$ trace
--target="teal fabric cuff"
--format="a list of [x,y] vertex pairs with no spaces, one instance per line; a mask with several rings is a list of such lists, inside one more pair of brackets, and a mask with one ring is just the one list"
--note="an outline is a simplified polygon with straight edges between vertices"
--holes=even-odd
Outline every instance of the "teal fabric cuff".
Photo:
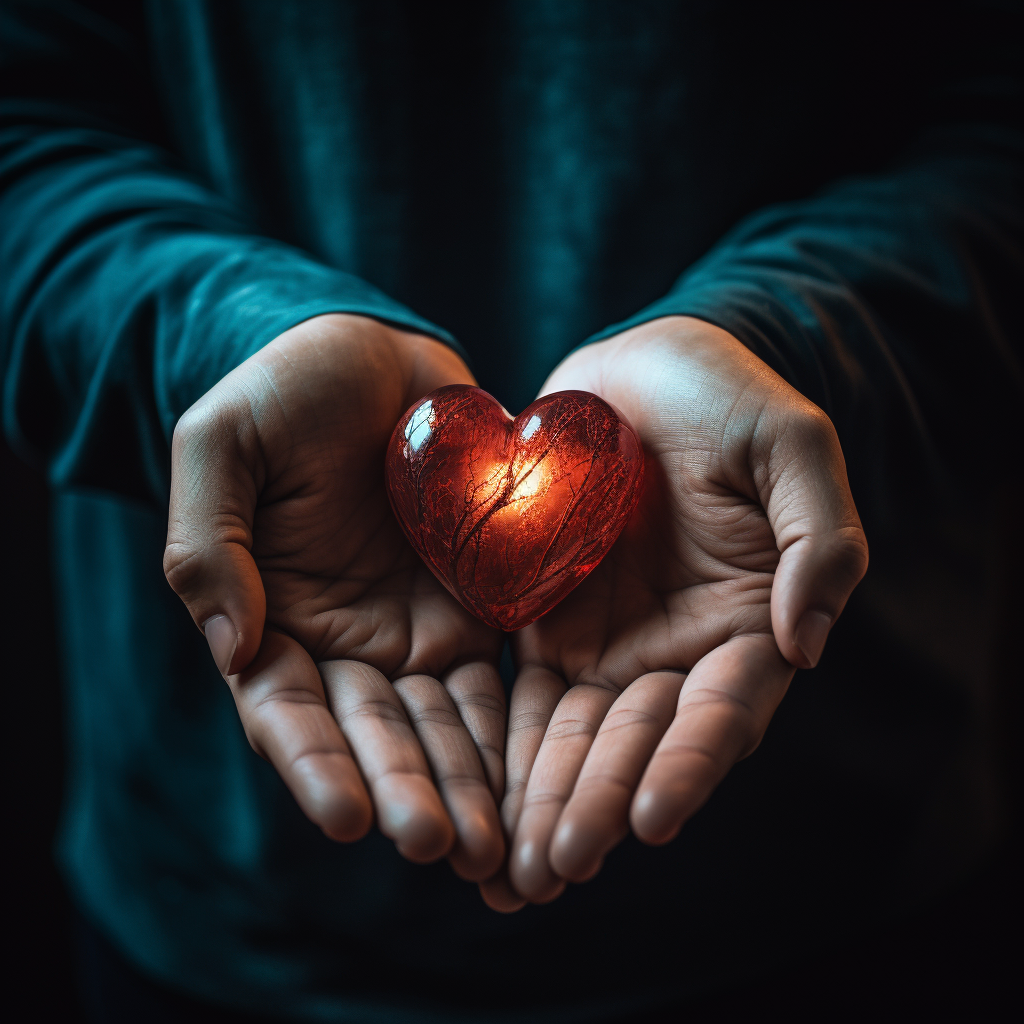
[[227,373],[285,331],[310,318],[331,313],[347,313],[370,317],[404,330],[425,334],[447,344],[468,362],[468,354],[448,331],[430,322],[358,277],[321,264],[298,250],[262,239],[234,239],[234,251],[207,268],[183,304],[184,313],[179,326],[173,318],[160,329],[156,341],[155,366],[159,368],[156,391],[161,426],[168,439],[179,416]]

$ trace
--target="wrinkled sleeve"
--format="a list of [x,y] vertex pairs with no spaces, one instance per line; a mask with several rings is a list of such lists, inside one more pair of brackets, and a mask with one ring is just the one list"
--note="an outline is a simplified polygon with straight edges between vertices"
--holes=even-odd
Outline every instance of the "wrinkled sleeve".
[[[981,503],[1019,451],[1024,383],[1021,356],[1024,245],[1021,196],[1022,137],[1014,117],[984,117],[926,128],[886,172],[839,181],[811,198],[767,208],[746,219],[680,278],[669,293],[628,320],[599,333],[590,342],[658,317],[689,314],[727,330],[832,417],[842,442],[864,521],[882,532],[923,502],[954,503],[972,495]],[[1004,94],[993,107],[1001,112],[1014,107]]]
[[228,203],[178,167],[159,137],[160,113],[146,69],[142,39],[85,5],[5,2],[0,7],[0,347],[3,361],[5,430],[15,450],[46,468],[51,482],[108,488],[152,499],[167,492],[168,442],[179,415],[231,369],[283,331],[312,316],[332,312],[361,313],[453,343],[451,337],[362,280],[321,263],[292,247],[256,234]]

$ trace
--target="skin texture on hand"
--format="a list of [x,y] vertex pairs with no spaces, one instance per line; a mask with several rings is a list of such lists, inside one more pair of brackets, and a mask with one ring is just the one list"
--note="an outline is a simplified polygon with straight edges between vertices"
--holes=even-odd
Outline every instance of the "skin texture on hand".
[[308,817],[339,842],[358,839],[376,822],[407,858],[422,863],[447,855],[459,875],[476,881],[494,874],[506,852],[497,810],[504,786],[505,701],[496,666],[503,638],[460,607],[408,546],[391,512],[384,486],[384,450],[395,424],[409,404],[440,385],[474,382],[460,357],[445,345],[359,316],[335,315],[314,318],[286,332],[229,374],[183,415],[174,432],[168,537],[164,565],[168,581],[189,608],[230,688],[252,748],[273,764]]
[[667,316],[576,352],[555,370],[540,393],[572,389],[595,392],[622,412],[637,430],[646,449],[646,488],[635,516],[607,557],[563,603],[512,638],[518,671],[509,714],[506,793],[501,815],[512,844],[506,868],[480,886],[487,904],[504,911],[555,898],[567,884],[591,879],[629,828],[647,844],[667,843],[704,803],[733,764],[756,749],[796,670],[816,665],[829,631],[867,567],[867,545],[849,488],[839,441],[829,419],[725,331],[693,318]]

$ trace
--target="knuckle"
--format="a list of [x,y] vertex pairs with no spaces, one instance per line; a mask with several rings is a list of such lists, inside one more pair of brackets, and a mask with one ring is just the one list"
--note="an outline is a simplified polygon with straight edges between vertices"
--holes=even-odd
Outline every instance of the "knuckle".
[[591,796],[595,794],[605,797],[609,795],[609,791],[620,791],[631,795],[635,787],[635,783],[630,779],[610,769],[602,769],[593,771],[580,778],[575,787],[574,796]]
[[484,740],[476,740],[475,745],[482,759],[484,755],[495,758],[504,766],[504,751],[495,743]]
[[721,768],[721,757],[717,752],[691,741],[676,740],[665,743],[656,753],[652,761],[663,779],[673,781],[690,778],[697,774],[711,773],[719,775]]
[[852,580],[854,584],[860,581],[866,573],[869,562],[869,554],[867,541],[862,529],[858,526],[844,528],[838,531],[833,543],[832,559],[836,573],[845,579]]
[[549,724],[545,740],[554,742],[569,741],[577,739],[593,737],[597,731],[597,725],[584,719],[566,718]]
[[270,759],[265,746],[265,729],[261,720],[255,719],[248,721],[243,718],[241,722],[245,737],[252,751],[263,759],[269,761]]
[[562,789],[552,789],[528,791],[523,803],[522,813],[553,806],[558,807],[563,806],[569,796],[569,791]]
[[182,414],[175,425],[172,437],[172,445],[177,449],[190,447],[197,437],[202,437],[211,432],[217,419],[213,405],[207,401],[201,400]]
[[322,701],[317,693],[302,687],[290,687],[272,690],[256,698],[247,710],[253,721],[264,721],[270,729],[282,719],[282,710],[294,710],[297,705],[305,705],[322,706]]
[[792,428],[798,441],[802,444],[831,449],[838,446],[838,435],[830,418],[820,407],[808,401],[801,408],[794,421]]
[[463,727],[462,720],[454,709],[438,704],[409,709],[409,717],[414,726],[434,726],[446,729],[459,729]]
[[437,781],[447,789],[454,790],[474,792],[478,791],[482,792],[486,790],[486,785],[480,776],[468,771],[456,769],[447,771],[442,768],[436,771]]
[[481,692],[467,694],[451,694],[452,698],[457,707],[462,711],[468,713],[472,710],[478,710],[490,715],[504,717],[506,712],[505,700],[503,694],[493,694]]
[[512,800],[518,795],[526,791],[528,784],[528,775],[524,775],[511,777],[507,780],[506,787],[506,801]]
[[725,714],[734,729],[749,729],[758,717],[757,709],[748,702],[730,691],[707,688],[702,688],[688,693],[677,711],[677,717],[682,718],[694,715],[706,716],[709,712],[720,712]]
[[384,699],[369,698],[360,701],[357,705],[343,712],[339,717],[340,722],[345,726],[354,721],[365,720],[369,722],[382,722],[390,726],[408,730],[411,726],[402,707]]
[[234,394],[209,393],[182,414],[175,425],[172,436],[172,451],[177,458],[198,458],[216,447],[221,448],[236,441],[245,430],[246,423],[251,420],[251,414],[246,416],[246,409]]
[[661,717],[642,708],[628,707],[610,711],[603,722],[600,731],[606,734],[626,728],[636,727],[657,728],[662,725]]
[[510,737],[537,731],[545,732],[550,720],[550,714],[542,711],[525,710],[516,712],[510,716],[507,732]]
[[166,580],[176,594],[182,596],[193,591],[199,583],[203,574],[202,553],[186,541],[174,541],[167,544],[163,558],[163,569]]

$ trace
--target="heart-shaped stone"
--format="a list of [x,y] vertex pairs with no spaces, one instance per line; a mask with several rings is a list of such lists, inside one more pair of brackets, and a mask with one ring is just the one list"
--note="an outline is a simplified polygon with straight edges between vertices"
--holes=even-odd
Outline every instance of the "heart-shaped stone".
[[400,420],[391,438],[386,459],[387,485],[392,507],[408,539],[437,577],[464,606],[488,624],[508,631],[526,626],[557,604],[600,562],[620,534],[639,499],[644,469],[643,450],[636,432],[604,400],[587,392],[567,391],[541,397],[514,419],[492,396],[477,387],[459,385],[440,388],[414,404]]

